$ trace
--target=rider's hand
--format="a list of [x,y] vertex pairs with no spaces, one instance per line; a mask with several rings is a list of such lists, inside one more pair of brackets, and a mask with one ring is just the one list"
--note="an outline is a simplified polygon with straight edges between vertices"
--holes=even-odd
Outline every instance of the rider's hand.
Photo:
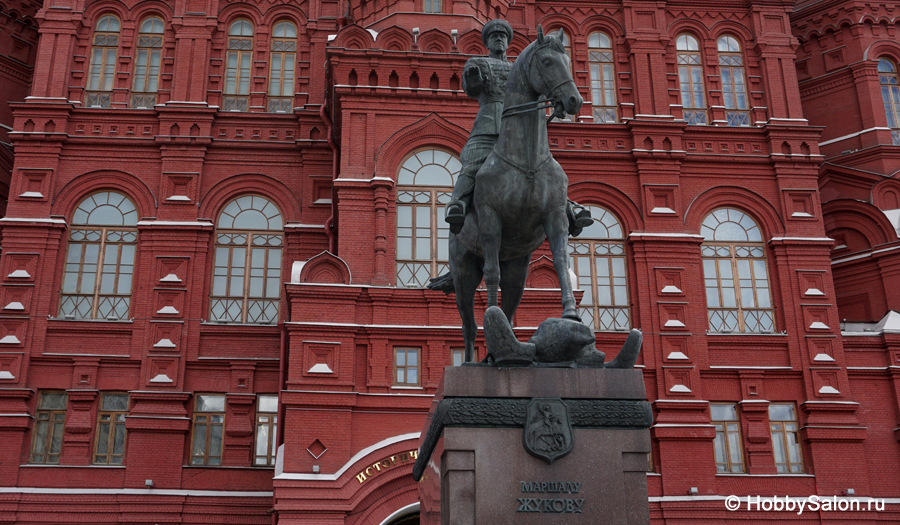
[[469,90],[479,90],[482,86],[483,80],[483,75],[478,67],[471,67],[464,70],[465,81]]

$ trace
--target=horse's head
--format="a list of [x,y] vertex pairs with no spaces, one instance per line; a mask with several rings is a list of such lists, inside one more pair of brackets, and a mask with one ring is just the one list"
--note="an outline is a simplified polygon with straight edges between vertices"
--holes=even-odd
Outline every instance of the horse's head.
[[554,114],[578,114],[583,103],[583,100],[576,87],[570,71],[569,60],[562,42],[562,29],[556,34],[544,35],[542,27],[538,25],[538,39],[531,44],[531,55],[527,70],[528,82],[535,91],[554,101],[555,109]]

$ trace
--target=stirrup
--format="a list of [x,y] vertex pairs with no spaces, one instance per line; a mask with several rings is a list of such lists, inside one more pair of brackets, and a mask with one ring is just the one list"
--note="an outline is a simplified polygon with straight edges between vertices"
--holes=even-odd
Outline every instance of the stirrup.
[[593,220],[589,210],[577,203],[570,201],[570,207],[573,215],[572,220],[576,228],[585,228],[593,224]]
[[452,225],[461,225],[465,222],[466,210],[466,206],[464,202],[460,201],[455,201],[448,204],[447,208],[447,212],[444,219],[446,222]]

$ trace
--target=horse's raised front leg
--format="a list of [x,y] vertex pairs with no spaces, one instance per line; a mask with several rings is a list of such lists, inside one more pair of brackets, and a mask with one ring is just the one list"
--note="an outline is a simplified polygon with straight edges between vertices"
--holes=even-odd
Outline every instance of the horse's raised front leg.
[[477,334],[478,325],[474,313],[474,301],[476,290],[482,279],[481,259],[469,252],[456,240],[455,235],[451,235],[449,245],[451,274],[453,278],[457,307],[462,321],[465,346],[464,357],[464,362],[474,362],[475,358],[474,344]]
[[501,301],[501,307],[511,326],[513,323],[513,317],[521,300],[523,294],[528,273],[528,269],[531,258],[531,254],[523,257],[500,263],[501,267],[501,277],[500,284],[502,292]]
[[575,299],[568,271],[568,223],[565,204],[553,210],[546,218],[543,225],[548,238],[549,245],[551,249],[554,267],[558,276],[562,294],[563,318],[581,321],[577,311]]
[[499,256],[502,228],[502,224],[498,214],[485,205],[477,209],[479,224],[479,239],[483,253],[484,259],[483,275],[488,294],[487,299],[487,306],[498,306],[498,290],[501,276],[499,261]]

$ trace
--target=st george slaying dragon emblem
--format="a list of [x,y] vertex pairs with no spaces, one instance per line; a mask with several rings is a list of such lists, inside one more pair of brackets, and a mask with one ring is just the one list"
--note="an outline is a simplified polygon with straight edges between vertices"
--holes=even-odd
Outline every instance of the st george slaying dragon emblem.
[[573,447],[573,433],[567,406],[558,398],[534,398],[527,407],[523,438],[524,449],[532,455],[545,460],[550,464],[557,459],[570,453]]

